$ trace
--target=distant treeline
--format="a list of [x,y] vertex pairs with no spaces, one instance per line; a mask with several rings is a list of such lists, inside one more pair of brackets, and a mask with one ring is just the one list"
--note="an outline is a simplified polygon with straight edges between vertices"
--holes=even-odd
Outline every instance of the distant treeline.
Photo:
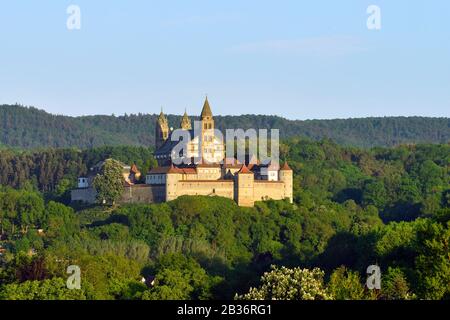
[[[120,117],[99,115],[93,116],[73,117],[50,114],[46,112],[35,108],[16,105],[0,105],[0,145],[21,148],[52,147],[61,148],[71,147],[88,148],[109,145],[153,146],[156,114],[125,115]],[[339,144],[358,147],[391,146],[412,143],[446,143],[450,141],[450,118],[398,117],[298,121],[289,120],[276,116],[254,115],[243,115],[241,116],[215,116],[216,126],[220,129],[231,128],[280,129],[281,138],[287,138],[297,136],[318,140],[329,138]],[[168,115],[170,126],[176,128],[181,120],[180,116]]]

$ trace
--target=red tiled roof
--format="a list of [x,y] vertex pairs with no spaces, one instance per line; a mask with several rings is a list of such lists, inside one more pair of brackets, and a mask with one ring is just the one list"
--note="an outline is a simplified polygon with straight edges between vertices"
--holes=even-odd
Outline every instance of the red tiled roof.
[[161,174],[172,173],[191,174],[196,174],[196,168],[192,167],[184,168],[180,168],[176,167],[173,165],[169,166],[171,167],[160,167],[154,168],[148,173],[151,174]]
[[252,173],[247,167],[246,165],[245,167],[245,163],[239,171],[238,174],[252,174]]
[[280,170],[285,171],[292,171],[292,170],[289,166],[287,161],[286,160],[283,166]]
[[172,163],[168,171],[166,172],[169,173],[177,173],[179,174],[184,172],[180,169],[174,166],[173,163]]
[[151,174],[164,174],[168,172],[170,168],[171,167],[158,167],[151,169],[152,170],[148,173]]
[[184,174],[196,174],[197,172],[195,168],[180,168]]

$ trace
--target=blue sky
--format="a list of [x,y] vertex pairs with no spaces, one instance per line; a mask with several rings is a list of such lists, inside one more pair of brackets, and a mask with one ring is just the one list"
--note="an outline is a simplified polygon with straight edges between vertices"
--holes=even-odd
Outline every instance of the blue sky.
[[[293,119],[315,119],[378,116],[417,115],[450,118],[450,1],[363,0],[269,1],[240,0],[215,1],[197,0],[147,1],[27,0],[11,1],[1,0],[0,5],[0,103],[32,105],[56,114],[80,115],[89,114],[158,113],[162,105],[165,112],[179,114],[187,108],[189,114],[199,114],[206,93],[215,114],[274,114]],[[380,6],[382,29],[378,31],[366,29],[367,7],[372,4]],[[70,31],[66,28],[67,8],[72,3],[81,8],[81,29]]]

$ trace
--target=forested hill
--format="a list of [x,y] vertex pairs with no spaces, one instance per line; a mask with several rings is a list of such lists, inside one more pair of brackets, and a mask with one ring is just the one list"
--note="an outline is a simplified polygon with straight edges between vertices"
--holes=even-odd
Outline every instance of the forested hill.
[[[32,107],[25,107],[18,105],[0,105],[0,145],[22,148],[51,147],[75,147],[86,148],[107,145],[126,145],[151,146],[154,142],[154,127],[156,115],[143,114],[119,116],[105,116],[101,115],[93,116],[73,117],[50,114]],[[253,115],[244,115],[240,116],[215,116],[216,125],[219,129],[230,128],[269,128],[278,128],[282,138],[296,136],[308,137],[314,140],[329,138],[340,144],[362,147],[383,146],[390,146],[408,143],[448,143],[450,139],[450,118],[402,117],[369,118],[325,120],[289,120],[275,116]],[[176,128],[180,121],[180,117],[169,115],[170,125]]]

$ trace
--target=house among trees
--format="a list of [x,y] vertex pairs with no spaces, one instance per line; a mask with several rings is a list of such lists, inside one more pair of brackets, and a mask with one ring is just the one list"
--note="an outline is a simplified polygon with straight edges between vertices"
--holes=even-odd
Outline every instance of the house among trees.
[[[182,161],[189,164],[176,165],[173,160],[175,156],[174,149],[179,142],[170,139],[174,129],[170,129],[168,120],[162,111],[157,119],[155,133],[156,140],[155,144],[157,148],[154,154],[159,166],[154,168],[143,178],[136,165],[128,166],[122,163],[123,192],[118,202],[125,203],[153,203],[169,201],[185,195],[221,196],[235,200],[239,206],[253,206],[255,201],[288,199],[293,202],[293,172],[286,161],[281,167],[278,163],[269,162],[263,165],[253,154],[246,157],[244,163],[240,163],[237,159],[225,157],[225,145],[222,139],[216,136],[214,119],[208,99],[206,97],[200,117],[201,130],[193,131],[191,121],[185,111],[179,127],[189,133],[190,139],[186,146],[186,157],[193,161]],[[91,168],[88,176],[78,178],[78,188],[71,191],[72,201],[79,201],[89,203],[97,202],[97,195],[93,183],[94,178],[99,174],[104,163],[104,161]]]

